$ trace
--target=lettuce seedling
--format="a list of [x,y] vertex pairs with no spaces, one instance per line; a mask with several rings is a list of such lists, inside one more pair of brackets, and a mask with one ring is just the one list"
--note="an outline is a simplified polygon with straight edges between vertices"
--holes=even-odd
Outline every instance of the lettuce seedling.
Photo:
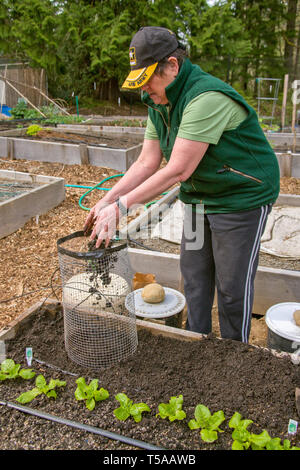
[[149,412],[151,411],[148,405],[144,403],[140,403],[134,404],[132,400],[128,398],[125,393],[119,393],[114,397],[120,402],[120,407],[114,410],[114,414],[119,420],[124,421],[129,417],[132,416],[136,422],[140,422],[142,419],[142,412],[148,411]]
[[85,400],[86,407],[91,411],[95,408],[96,402],[106,400],[109,396],[109,392],[103,388],[98,389],[98,379],[94,379],[87,385],[84,377],[81,377],[76,380],[77,386],[75,392],[75,396],[76,400],[80,401],[81,400]]
[[179,395],[178,397],[171,397],[168,404],[163,403],[159,404],[159,413],[155,416],[159,416],[163,419],[168,418],[171,422],[175,420],[182,420],[186,417],[186,413],[182,410],[183,399],[183,395]]
[[266,444],[266,450],[300,450],[300,448],[299,447],[291,446],[291,442],[287,439],[284,439],[282,445],[281,443],[281,439],[279,438],[274,438],[270,439]]
[[241,415],[236,411],[229,422],[229,427],[234,429],[232,436],[234,440],[232,446],[232,450],[245,450],[250,448],[253,450],[300,450],[300,448],[291,445],[290,441],[287,439],[284,440],[282,444],[280,438],[271,438],[266,430],[264,430],[259,434],[250,433],[247,429],[248,426],[254,422],[247,419],[242,419]]
[[36,387],[31,390],[27,392],[22,393],[16,400],[20,403],[24,404],[30,402],[40,394],[45,394],[47,397],[56,399],[57,395],[54,389],[57,387],[61,387],[66,385],[67,382],[54,379],[50,380],[48,386],[46,380],[43,375],[38,375],[35,382]]
[[247,419],[243,419],[239,412],[235,412],[229,422],[229,427],[234,429],[232,436],[233,439],[232,450],[245,450],[250,448],[253,450],[260,450],[266,447],[267,443],[271,441],[271,438],[266,430],[264,430],[259,434],[250,433],[247,428],[254,421]]
[[41,129],[43,128],[38,125],[34,124],[30,126],[29,126],[26,132],[27,135],[34,136],[41,130],[43,130]]
[[35,372],[31,369],[21,369],[21,365],[14,362],[14,360],[10,359],[6,359],[1,363],[0,374],[0,381],[3,381],[9,379],[15,379],[19,377],[20,377],[27,380],[32,378],[35,376]]
[[194,416],[195,414],[195,419],[190,420],[188,424],[190,429],[197,429],[201,428],[200,434],[203,441],[208,442],[215,442],[218,438],[218,432],[223,432],[219,427],[225,419],[224,414],[222,410],[217,411],[212,415],[209,409],[205,406],[201,404],[198,404],[195,409]]

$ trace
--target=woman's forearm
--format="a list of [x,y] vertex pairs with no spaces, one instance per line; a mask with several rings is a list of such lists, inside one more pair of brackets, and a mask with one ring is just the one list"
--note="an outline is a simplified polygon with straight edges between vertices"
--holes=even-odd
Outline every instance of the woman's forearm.
[[[161,159],[161,154],[159,144],[153,141],[145,141],[143,147],[142,151],[137,161],[133,163],[124,175],[102,199],[104,202],[111,203],[120,197],[130,192],[145,181],[155,173],[159,167]],[[151,160],[149,157],[150,154]]]
[[115,184],[110,191],[109,190],[102,200],[109,203],[114,202],[118,198],[134,189],[137,186],[141,184],[153,174],[153,170],[144,167],[140,162],[137,161],[131,165],[131,166],[118,183]]
[[123,205],[129,208],[139,204],[143,204],[150,201],[168,189],[175,184],[180,181],[180,177],[176,174],[169,171],[167,167],[161,169],[151,176],[137,187],[123,195],[121,201]]
[[[159,147],[159,143],[149,144],[149,148],[154,152],[142,152],[138,160],[128,171],[119,183],[113,189],[111,201],[104,201],[114,203],[119,196],[121,204],[131,210],[135,205],[143,204],[152,200],[162,193],[170,188],[177,183],[185,181],[191,176],[203,157],[209,144],[196,141],[190,141],[186,139],[177,138],[169,161],[165,167],[158,170],[161,157],[161,153]],[[92,209],[85,223],[85,230],[87,231],[92,227],[91,239],[98,237],[96,247],[100,246],[101,241],[105,239],[107,244],[116,229],[116,223],[123,211],[121,205],[117,204],[110,204],[106,208],[101,199]],[[151,154],[151,158],[146,157]]]
[[121,201],[125,206],[129,208],[137,204],[143,204],[151,200],[177,183],[187,180],[192,174],[202,159],[208,147],[208,144],[196,141],[192,141],[181,138],[177,138],[173,149],[171,157],[167,165],[153,174],[140,185],[123,195]]

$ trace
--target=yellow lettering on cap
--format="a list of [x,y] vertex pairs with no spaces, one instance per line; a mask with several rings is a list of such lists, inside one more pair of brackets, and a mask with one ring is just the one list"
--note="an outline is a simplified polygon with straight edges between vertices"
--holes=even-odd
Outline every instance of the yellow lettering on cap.
[[148,77],[147,71],[145,71],[136,81],[130,82],[127,83],[128,86],[131,87],[135,88],[139,86],[142,86],[144,82]]
[[139,78],[136,83],[138,85],[139,85],[143,84],[145,80],[146,80],[148,76],[147,71],[145,71],[145,73],[140,77]]

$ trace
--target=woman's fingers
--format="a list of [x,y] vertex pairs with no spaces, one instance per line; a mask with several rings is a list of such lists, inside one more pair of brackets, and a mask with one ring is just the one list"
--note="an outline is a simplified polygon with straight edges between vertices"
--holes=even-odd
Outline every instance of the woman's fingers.
[[100,212],[98,216],[96,216],[94,222],[94,226],[91,234],[90,239],[93,240],[97,237],[96,248],[100,248],[99,247],[104,239],[107,247],[109,243],[116,231],[118,218],[116,210],[113,205],[111,205]]
[[86,219],[84,226],[84,232],[88,232],[93,226],[96,220],[100,213],[104,208],[108,206],[108,204],[102,202],[104,201],[100,200],[93,206],[89,213],[89,214]]
[[92,208],[87,218],[86,218],[83,230],[84,232],[88,232],[92,227],[94,223],[95,213],[95,212],[94,208]]

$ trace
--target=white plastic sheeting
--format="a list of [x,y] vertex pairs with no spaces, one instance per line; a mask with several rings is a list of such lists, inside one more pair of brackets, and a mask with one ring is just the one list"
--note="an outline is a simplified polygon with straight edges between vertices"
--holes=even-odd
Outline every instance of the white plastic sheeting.
[[284,206],[273,207],[273,209],[268,218],[265,230],[262,238],[261,251],[276,256],[291,259],[300,259],[300,207]]
[[[262,237],[261,252],[288,259],[300,259],[300,207],[286,206],[274,206],[269,216],[264,233]],[[180,200],[176,200],[172,207],[164,213],[162,221],[156,224],[152,231],[152,236],[174,243],[180,244],[183,229],[184,205]]]
[[180,245],[182,236],[184,213],[184,204],[178,198],[168,211],[166,211],[163,215],[162,221],[156,224],[152,231],[152,237],[157,237],[167,241],[175,243]]

